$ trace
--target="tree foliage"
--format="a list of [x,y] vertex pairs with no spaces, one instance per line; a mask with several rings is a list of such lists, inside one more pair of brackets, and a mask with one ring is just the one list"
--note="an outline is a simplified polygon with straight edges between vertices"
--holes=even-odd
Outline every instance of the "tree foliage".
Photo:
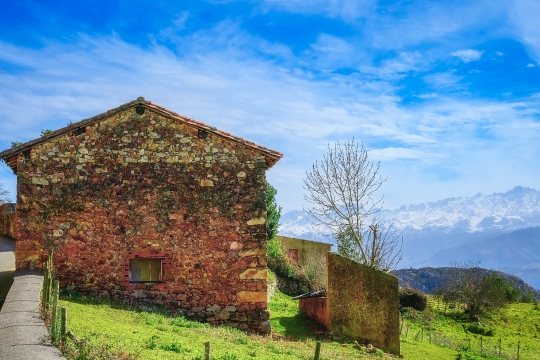
[[514,288],[511,283],[499,276],[495,271],[491,271],[486,274],[479,266],[479,262],[463,262],[465,263],[453,265],[459,270],[456,276],[452,278],[448,284],[436,291],[443,296],[443,300],[447,302],[460,303],[465,305],[469,320],[476,321],[481,313],[503,307],[508,303],[518,301],[520,297],[520,291]]
[[306,210],[310,219],[321,234],[333,237],[337,243],[338,251],[341,255],[368,266],[384,270],[394,269],[401,259],[402,247],[403,240],[392,225],[385,226],[381,223],[378,214],[382,206],[382,198],[376,198],[375,194],[387,180],[379,175],[380,162],[374,163],[368,161],[368,154],[363,145],[356,143],[354,138],[342,145],[338,142],[332,147],[328,145],[327,153],[323,156],[323,160],[315,162],[311,170],[307,172],[304,181],[304,188],[308,193],[303,197],[312,206]]
[[270,183],[266,182],[266,197],[267,219],[267,236],[268,240],[273,239],[277,234],[279,225],[279,221],[281,216],[281,207],[277,205],[276,198],[277,191]]

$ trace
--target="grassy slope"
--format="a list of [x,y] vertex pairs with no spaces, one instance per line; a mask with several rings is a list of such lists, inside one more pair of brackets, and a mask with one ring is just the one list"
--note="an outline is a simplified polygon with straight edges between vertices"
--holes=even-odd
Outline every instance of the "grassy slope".
[[[122,352],[137,355],[139,359],[193,359],[202,358],[204,353],[204,343],[210,341],[212,345],[212,352],[214,360],[259,359],[311,359],[314,353],[316,336],[312,332],[318,327],[297,314],[297,303],[278,291],[270,304],[273,327],[276,334],[266,337],[246,334],[235,329],[224,327],[213,328],[206,325],[160,313],[150,313],[121,309],[108,301],[90,300],[82,298],[65,298],[60,301],[60,306],[67,307],[69,315],[69,329],[76,336],[98,344],[105,342],[116,352]],[[321,355],[322,359],[351,359],[366,358],[380,359],[387,356],[366,354],[350,345],[342,345],[327,339],[323,339]]]
[[[412,317],[404,316],[401,339],[402,343],[402,354],[407,358],[422,359],[418,354],[428,354],[423,358],[455,359],[456,351],[459,347],[468,347],[470,339],[471,354],[480,355],[482,350],[484,354],[498,355],[500,338],[502,347],[501,355],[505,358],[515,358],[517,354],[517,345],[520,341],[520,359],[540,359],[540,310],[532,304],[512,304],[491,315],[486,315],[481,318],[481,327],[487,330],[492,329],[495,333],[491,336],[484,336],[473,333],[469,330],[470,323],[465,320],[465,316],[460,312],[455,313],[433,310],[429,310],[422,313],[415,313]],[[431,327],[431,343],[430,345],[428,327]],[[424,328],[423,339],[422,338],[422,328]],[[441,357],[435,357],[438,353]],[[499,358],[495,356],[491,358]]]
[[[106,341],[109,346],[133,355],[139,354],[139,359],[202,359],[205,341],[211,341],[213,350],[213,359],[312,359],[317,336],[323,341],[322,359],[382,358],[377,355],[367,354],[348,345],[342,345],[321,335],[313,335],[321,332],[318,327],[298,314],[297,302],[278,291],[270,303],[271,319],[274,333],[272,337],[249,335],[234,329],[225,327],[211,328],[207,325],[176,318],[166,314],[140,312],[118,308],[106,301],[89,301],[81,298],[63,299],[60,304],[69,310],[69,328],[77,336],[98,343]],[[401,348],[404,359],[456,359],[459,345],[467,345],[470,337],[472,350],[465,358],[475,359],[474,353],[479,354],[480,336],[466,331],[468,323],[461,321],[460,315],[431,310],[406,317],[403,322]],[[521,359],[540,359],[540,310],[535,310],[533,304],[514,304],[496,314],[482,319],[483,326],[495,329],[495,336],[483,338],[484,349],[497,352],[498,338],[502,338],[503,354],[515,356],[517,352],[517,340],[521,341]],[[431,345],[429,341],[429,332],[425,330],[422,338],[422,327],[426,329],[431,326]]]

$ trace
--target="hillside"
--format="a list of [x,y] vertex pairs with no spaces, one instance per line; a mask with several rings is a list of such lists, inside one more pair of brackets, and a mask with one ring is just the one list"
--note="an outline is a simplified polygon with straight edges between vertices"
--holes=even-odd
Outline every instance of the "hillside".
[[[270,336],[249,335],[230,327],[212,327],[207,324],[195,322],[166,313],[154,312],[140,312],[108,299],[95,299],[83,297],[63,296],[60,304],[68,309],[70,330],[76,337],[86,339],[77,345],[68,340],[64,351],[68,359],[203,359],[205,341],[210,341],[212,345],[212,359],[222,360],[277,359],[313,359],[315,341],[322,341],[321,359],[363,359],[370,360],[396,358],[379,351],[373,354],[345,339],[335,338],[298,313],[298,302],[278,291],[270,303],[273,332]],[[486,353],[493,354],[501,350],[502,359],[514,359],[519,341],[522,359],[540,359],[540,347],[537,339],[540,334],[540,309],[532,304],[513,304],[492,315],[481,317],[483,327],[491,329],[494,336],[481,336],[471,332],[471,324],[463,320],[459,314],[434,307],[437,301],[430,301],[431,308],[423,312],[409,311],[403,314],[401,330],[401,353],[404,359],[484,359]],[[501,357],[486,357],[493,360]],[[470,346],[469,351],[462,350]]]
[[[445,285],[446,283],[457,275],[459,269],[451,267],[443,267],[439,268],[427,267],[416,269],[402,269],[393,271],[390,273],[399,279],[399,285],[402,287],[411,287],[423,291],[424,293],[431,294],[438,288]],[[517,288],[524,294],[529,291],[533,291],[538,299],[540,299],[540,292],[529,285],[519,277],[498,271],[496,272],[503,278],[511,282],[514,287]],[[487,274],[490,271],[486,269],[480,269]]]

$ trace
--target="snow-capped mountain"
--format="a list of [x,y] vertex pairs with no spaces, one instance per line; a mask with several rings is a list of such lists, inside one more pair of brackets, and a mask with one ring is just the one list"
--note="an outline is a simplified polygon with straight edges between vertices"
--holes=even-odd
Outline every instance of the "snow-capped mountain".
[[[483,250],[476,247],[489,246],[491,238],[529,228],[540,227],[540,190],[518,186],[504,193],[494,193],[490,195],[478,194],[471,197],[460,197],[413,205],[404,205],[397,209],[381,211],[381,221],[387,224],[391,223],[402,232],[404,240],[403,257],[399,267],[434,266],[449,266],[451,262],[465,259],[474,260]],[[323,237],[317,233],[309,221],[305,212],[295,210],[282,215],[279,233],[282,235],[332,243],[333,239]],[[515,264],[521,260],[513,258],[511,263],[489,264],[496,268],[515,268]],[[529,258],[521,267],[533,267],[536,273],[540,267],[540,262],[531,263]],[[476,243],[475,253],[466,251],[473,248],[465,246],[471,243]],[[537,247],[540,242],[530,240],[533,247]],[[533,248],[532,252],[540,254],[540,249]],[[499,254],[498,259],[504,259],[503,254]]]
[[496,193],[489,195],[478,194],[472,197],[462,198],[450,198],[425,204],[403,206],[395,210],[383,210],[380,217],[387,223],[393,222],[397,227],[406,231],[418,231],[435,230],[448,234],[454,232],[467,232],[472,233],[477,232],[502,231],[507,232],[540,225],[540,192],[534,189],[518,186],[505,193]]
[[[540,191],[524,187],[518,186],[505,193],[496,193],[489,195],[478,194],[472,197],[449,198],[435,202],[423,203],[415,205],[406,205],[394,210],[381,210],[381,220],[385,223],[394,223],[394,226],[403,231],[404,236],[409,235],[413,237],[428,235],[449,235],[457,233],[466,233],[479,235],[503,232],[509,232],[526,228],[540,226]],[[313,228],[304,211],[293,210],[282,216],[279,232],[283,235],[325,241]],[[331,238],[325,240],[331,243]]]

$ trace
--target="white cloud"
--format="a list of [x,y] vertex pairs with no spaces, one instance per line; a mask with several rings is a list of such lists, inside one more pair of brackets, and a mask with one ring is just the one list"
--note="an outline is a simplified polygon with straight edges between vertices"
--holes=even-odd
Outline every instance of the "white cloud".
[[421,151],[416,149],[407,148],[403,148],[387,147],[389,148],[370,150],[369,155],[373,160],[380,161],[392,161],[402,159],[421,159],[427,157],[427,155]]
[[460,82],[463,77],[455,75],[453,71],[447,71],[449,72],[436,73],[425,75],[423,78],[424,81],[433,87],[437,89],[442,89],[454,87],[458,87]]
[[478,60],[480,59],[484,51],[480,51],[472,49],[467,49],[465,50],[461,50],[453,52],[450,55],[458,58],[465,63]]
[[527,47],[531,56],[537,61],[540,61],[540,23],[538,20],[538,15],[540,12],[540,2],[533,0],[520,0],[509,2],[512,6],[510,16],[516,31],[519,38]]
[[[77,121],[141,96],[173,110],[284,153],[284,158],[267,176],[278,185],[278,199],[285,210],[300,208],[302,201],[301,177],[313,162],[321,157],[328,142],[354,137],[372,150],[371,158],[383,160],[382,169],[389,175],[387,204],[393,206],[427,200],[434,200],[472,188],[477,192],[500,191],[518,184],[534,186],[540,166],[540,151],[536,144],[540,131],[532,119],[539,111],[538,98],[519,103],[453,98],[441,92],[417,95],[432,100],[416,106],[403,105],[394,82],[403,73],[424,68],[431,60],[415,52],[400,51],[394,60],[382,61],[380,66],[358,67],[359,72],[346,76],[329,72],[322,75],[306,64],[303,55],[296,57],[287,46],[270,43],[243,32],[236,23],[227,22],[189,35],[181,35],[180,30],[163,33],[177,45],[177,51],[172,51],[157,44],[146,48],[129,44],[114,36],[95,38],[84,36],[72,43],[47,42],[39,49],[23,48],[0,42],[0,59],[25,70],[11,73],[0,72],[0,148],[7,148],[12,140],[24,141],[37,137],[41,129],[63,127],[69,120]],[[321,36],[312,50],[328,54],[323,67],[341,63],[331,54],[350,54],[359,44],[328,36]],[[425,81],[437,88],[459,87],[461,78],[450,71],[424,77]],[[462,179],[442,182],[436,175],[437,169],[450,164],[463,172]],[[0,178],[14,192],[15,182],[4,173]],[[480,128],[488,130],[482,139],[477,134]],[[492,187],[485,191],[483,183]],[[279,61],[268,60],[278,56]]]
[[531,63],[529,63],[525,66],[528,68],[536,67],[535,66],[535,65]]

